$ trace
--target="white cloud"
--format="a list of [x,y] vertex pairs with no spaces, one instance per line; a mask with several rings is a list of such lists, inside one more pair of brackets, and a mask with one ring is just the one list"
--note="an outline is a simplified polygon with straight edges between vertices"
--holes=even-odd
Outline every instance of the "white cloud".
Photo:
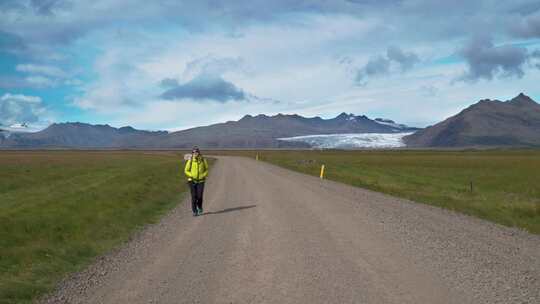
[[[171,33],[167,35],[153,35],[144,31],[134,34],[141,40],[145,40],[145,44],[110,43],[93,65],[93,71],[98,75],[95,82],[84,85],[83,94],[74,100],[74,104],[84,109],[96,110],[100,113],[124,112],[118,108],[129,107],[136,109],[152,104],[163,91],[160,84],[163,79],[175,79],[182,83],[186,83],[202,73],[224,78],[250,94],[264,99],[268,98],[288,102],[298,100],[327,98],[335,92],[345,88],[352,82],[350,76],[340,65],[334,52],[329,54],[322,47],[329,47],[336,43],[358,38],[373,26],[370,22],[358,20],[344,15],[308,18],[303,24],[286,24],[256,25],[240,30],[233,36],[226,32],[219,32],[199,34]],[[133,117],[126,117],[126,121],[133,122]],[[176,41],[170,37],[179,37]],[[319,34],[312,35],[313,30]],[[156,45],[162,46],[156,49]]]
[[19,64],[15,67],[17,71],[25,73],[42,75],[47,76],[58,78],[65,78],[67,77],[67,73],[60,68],[55,66],[44,65],[28,64]]
[[16,65],[15,69],[17,72],[27,74],[24,78],[19,77],[19,82],[12,81],[3,86],[27,88],[53,88],[61,85],[70,86],[78,86],[82,85],[82,81],[74,77],[75,73],[67,72],[63,69],[59,67],[50,65],[34,64],[26,63],[28,64],[20,64]]
[[5,93],[0,99],[0,124],[8,126],[17,123],[35,123],[39,121],[41,116],[45,111],[41,98],[36,96],[31,96],[19,94],[13,94]]
[[15,94],[5,93],[0,99],[0,100],[5,101],[10,100],[24,103],[33,104],[39,104],[43,101],[40,97],[36,96],[29,96],[21,94]]
[[[129,124],[143,128],[174,128],[237,119],[246,114],[285,112],[328,117],[343,111],[387,117],[405,123],[431,123],[480,98],[523,91],[529,94],[539,94],[533,82],[540,80],[539,74],[527,71],[519,83],[510,79],[507,84],[494,80],[490,86],[483,84],[451,84],[450,80],[459,76],[467,67],[464,63],[433,64],[438,58],[451,56],[470,33],[461,30],[471,28],[479,30],[500,20],[504,25],[508,17],[496,15],[491,7],[462,1],[462,5],[429,3],[425,1],[406,2],[402,8],[410,14],[398,14],[392,6],[375,7],[376,1],[367,1],[364,8],[352,11],[334,8],[334,3],[324,2],[328,10],[318,4],[303,12],[285,10],[271,13],[249,10],[254,4],[248,7],[237,4],[210,12],[199,6],[187,17],[178,10],[151,2],[133,5],[125,1],[98,0],[91,3],[73,3],[73,11],[59,9],[54,16],[27,16],[24,23],[12,30],[30,41],[62,43],[76,40],[76,47],[65,50],[64,55],[91,50],[99,55],[92,66],[83,66],[96,78],[83,82],[66,78],[58,81],[66,72],[52,65],[25,64],[17,66],[17,72],[30,74],[25,81],[43,87],[58,84],[80,85],[81,95],[70,101],[91,115],[122,125]],[[251,95],[281,102],[213,103],[200,104],[191,100],[181,103],[161,100],[157,97],[165,91],[160,82],[168,78],[185,84],[202,74],[216,75]],[[393,61],[416,63],[397,67],[409,71],[405,74],[393,73],[370,80],[368,86],[360,88],[355,85],[354,80],[357,70],[373,56],[388,53],[387,47],[398,44],[406,53],[394,52]],[[241,21],[231,17],[244,16],[236,10],[243,8],[260,18]],[[103,12],[126,11],[113,21]],[[165,23],[157,22],[155,27],[138,26],[156,18]],[[274,2],[255,2],[274,10]],[[410,54],[417,54],[423,61],[418,63]],[[212,22],[208,16],[220,17],[220,21]],[[19,81],[8,80],[10,86],[19,85]],[[200,27],[194,26],[190,22],[206,24]],[[287,6],[284,1],[275,6]],[[164,6],[170,13],[164,15]],[[492,28],[500,34],[501,28]],[[122,28],[127,23],[129,30]]]
[[[452,55],[455,51],[455,41],[430,42],[400,45],[406,52],[402,56],[414,54],[414,65],[407,66],[408,73],[390,73],[384,77],[374,78],[367,87],[357,87],[354,80],[358,67],[374,55],[387,53],[392,44],[384,44],[377,48],[361,43],[372,39],[374,31],[382,24],[372,19],[361,20],[345,15],[323,15],[304,19],[295,23],[277,23],[255,24],[236,30],[234,34],[218,31],[199,33],[186,33],[181,31],[158,35],[142,30],[129,34],[146,43],[132,43],[130,39],[107,43],[93,66],[97,81],[83,85],[83,93],[73,103],[83,109],[95,111],[118,125],[130,124],[136,127],[155,129],[163,128],[175,129],[241,118],[244,114],[257,114],[296,113],[301,115],[330,117],[344,111],[376,117],[381,116],[417,126],[434,123],[485,96],[494,96],[495,91],[504,96],[515,90],[515,94],[524,91],[535,96],[533,81],[539,79],[538,73],[527,73],[521,83],[512,81],[503,85],[494,80],[495,89],[480,85],[451,84],[451,80],[461,75],[466,67],[464,61],[447,64],[433,64],[439,58]],[[198,103],[189,99],[180,104],[158,99],[165,89],[160,85],[163,79],[173,79],[180,83],[186,83],[202,73],[209,73],[223,78],[251,95],[281,102],[219,103]],[[436,88],[437,94],[426,94],[426,88]],[[410,112],[411,108],[423,110]]]
[[38,88],[48,87],[52,87],[56,85],[56,81],[50,78],[38,75],[36,76],[30,76],[25,78],[25,79],[30,86]]
[[64,84],[70,86],[81,86],[84,82],[81,80],[77,78],[71,78],[73,79],[68,79],[64,81]]

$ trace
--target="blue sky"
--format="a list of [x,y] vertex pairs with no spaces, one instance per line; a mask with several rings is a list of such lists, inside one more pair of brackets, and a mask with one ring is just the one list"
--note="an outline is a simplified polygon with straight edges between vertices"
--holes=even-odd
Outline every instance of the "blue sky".
[[51,0],[3,0],[0,4],[0,124],[26,123],[42,127],[53,122],[78,121],[90,123],[106,123],[117,127],[128,125],[142,129],[161,129],[172,130],[238,119],[245,115],[288,113],[329,118],[343,112],[388,118],[415,126],[424,126],[435,123],[484,98],[507,100],[522,92],[540,102],[540,4],[537,0],[497,1],[358,0],[342,1],[156,1],[103,0],[85,1]]

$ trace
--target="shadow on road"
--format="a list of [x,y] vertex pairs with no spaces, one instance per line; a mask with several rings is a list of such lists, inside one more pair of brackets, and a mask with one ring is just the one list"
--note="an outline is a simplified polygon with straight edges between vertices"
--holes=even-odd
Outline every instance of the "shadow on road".
[[218,214],[241,210],[246,209],[253,208],[257,206],[258,205],[247,205],[245,206],[240,206],[236,207],[228,208],[218,211],[210,212],[206,212],[201,215],[203,215]]

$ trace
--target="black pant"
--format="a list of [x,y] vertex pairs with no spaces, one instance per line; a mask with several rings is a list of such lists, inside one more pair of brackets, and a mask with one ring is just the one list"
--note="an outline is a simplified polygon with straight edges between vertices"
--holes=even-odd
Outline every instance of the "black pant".
[[204,182],[197,182],[199,183],[193,182],[189,182],[192,200],[192,210],[194,213],[197,212],[197,207],[202,210],[203,196],[204,186]]

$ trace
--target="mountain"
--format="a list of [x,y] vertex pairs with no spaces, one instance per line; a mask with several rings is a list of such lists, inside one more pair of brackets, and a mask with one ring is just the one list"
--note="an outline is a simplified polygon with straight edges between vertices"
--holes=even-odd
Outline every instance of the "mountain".
[[29,124],[23,123],[16,123],[18,124],[13,124],[9,126],[5,126],[1,124],[0,125],[0,144],[1,144],[4,138],[9,138],[12,134],[17,133],[23,133],[34,132],[38,130],[34,128],[27,125]]
[[492,100],[486,99],[468,107],[459,113],[439,123],[421,130],[403,139],[407,146],[416,147],[469,147],[473,146],[484,147],[507,146],[540,146],[540,105],[521,92],[517,97],[507,101]]
[[0,147],[2,147],[2,145],[5,139],[11,135],[8,131],[2,129],[2,126],[0,126]]
[[290,115],[278,114],[274,116],[267,116],[262,114],[255,116],[247,115],[237,121],[232,121],[175,132],[169,135],[169,143],[175,147],[189,147],[194,143],[198,142],[201,147],[218,148],[232,148],[241,147],[264,148],[271,147],[275,148],[284,147],[311,147],[305,143],[281,141],[277,138],[293,137],[297,136],[321,134],[368,133],[392,133],[416,131],[418,129],[405,126],[389,125],[372,120],[365,116],[356,116],[352,114],[342,113],[331,119],[323,119],[319,117],[307,118],[296,114]]
[[93,125],[82,123],[64,123],[54,124],[39,132],[22,134],[22,133],[0,136],[0,147],[7,148],[48,148],[52,147],[75,148],[191,148],[194,144],[204,148],[268,148],[291,147],[310,147],[308,143],[281,141],[277,138],[319,134],[368,133],[391,133],[410,132],[418,129],[397,124],[392,121],[382,119],[372,120],[365,116],[356,116],[352,114],[342,113],[333,119],[323,119],[319,117],[308,118],[297,115],[288,115],[280,114],[272,116],[267,116],[262,114],[255,116],[247,115],[237,121],[231,121],[169,133],[162,131],[153,132],[137,130],[131,127],[114,128],[108,125]]
[[19,148],[49,148],[53,147],[72,148],[137,148],[150,147],[155,145],[155,141],[169,133],[162,131],[154,132],[137,130],[131,127],[114,128],[108,125],[94,125],[76,122],[74,123],[56,123],[51,125],[42,131],[31,133],[14,133],[0,141],[0,147]]
[[21,130],[23,133],[25,130],[29,130],[30,128],[27,123],[17,123],[7,127],[16,130]]

